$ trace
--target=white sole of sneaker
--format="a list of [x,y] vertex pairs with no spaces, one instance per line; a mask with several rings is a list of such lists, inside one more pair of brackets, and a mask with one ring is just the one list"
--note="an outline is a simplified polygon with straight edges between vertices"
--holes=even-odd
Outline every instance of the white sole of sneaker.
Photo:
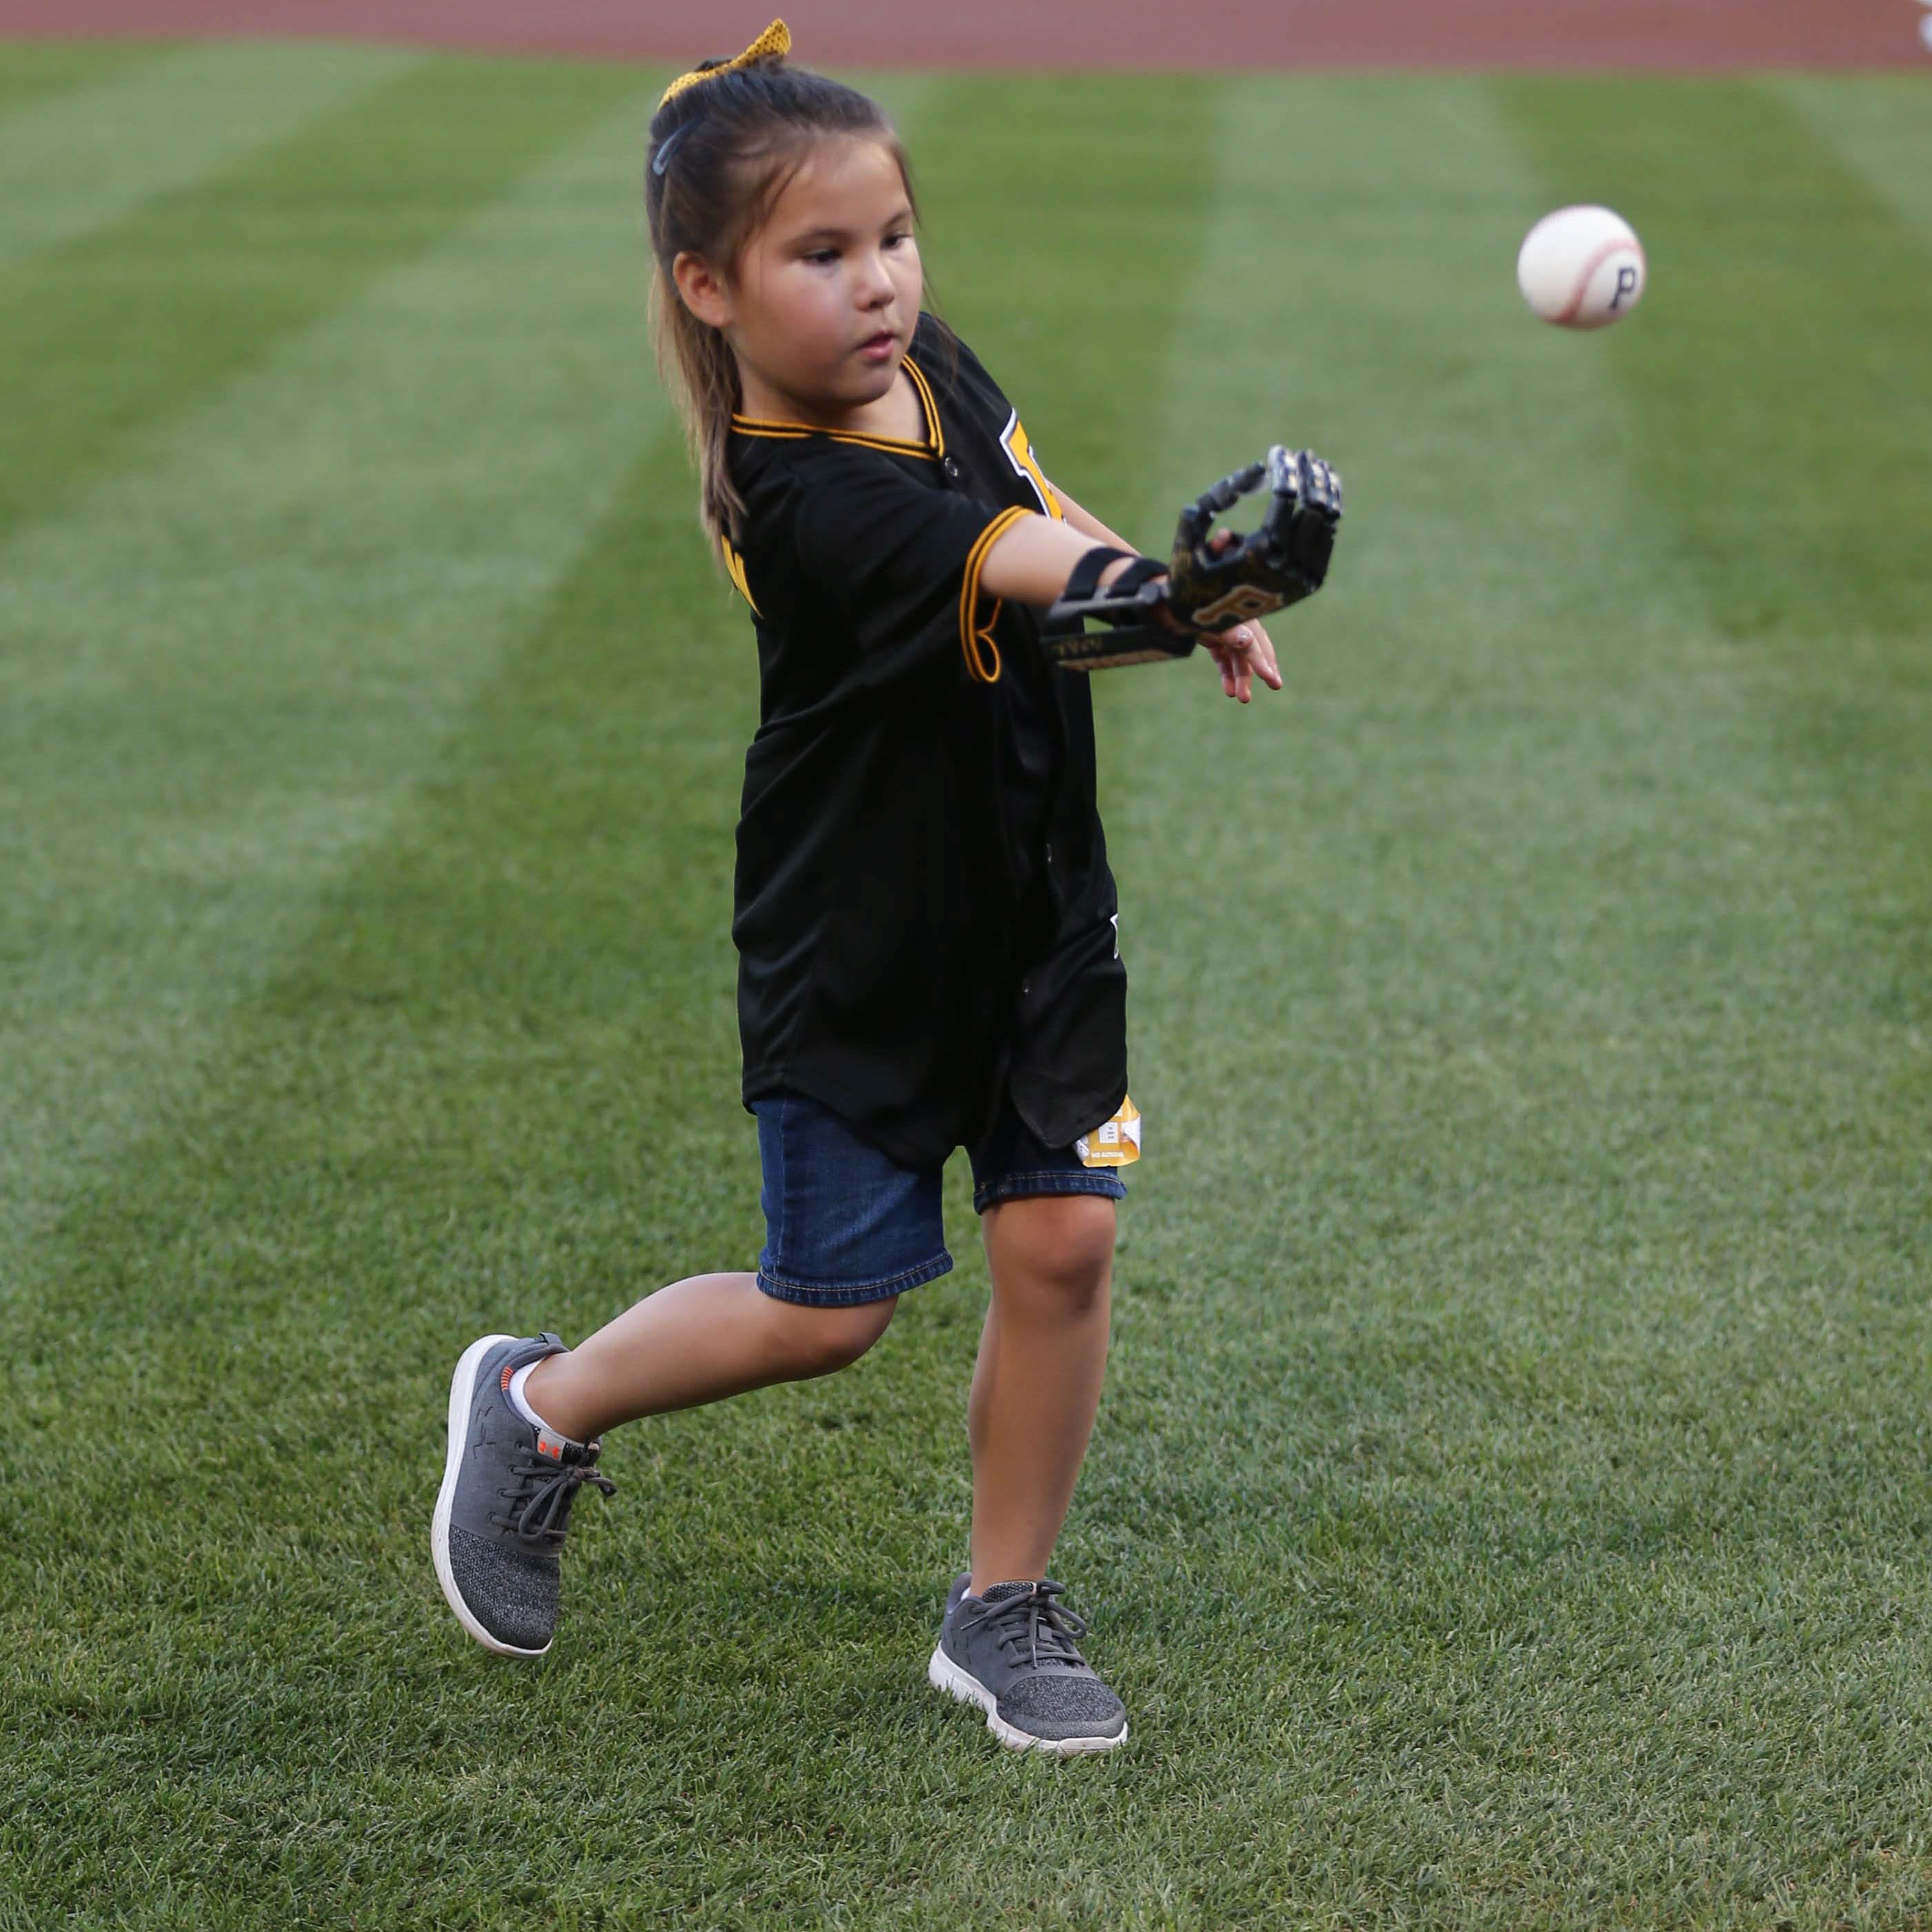
[[460,1462],[467,1436],[475,1381],[481,1360],[488,1349],[515,1337],[495,1334],[481,1337],[464,1352],[452,1376],[448,1413],[448,1444],[444,1475],[437,1498],[431,1528],[432,1552],[437,1580],[447,1602],[466,1633],[483,1647],[500,1655],[528,1658],[544,1655],[550,1646],[532,1650],[510,1646],[489,1634],[466,1606],[456,1584],[450,1562],[448,1533]]
[[984,1685],[947,1656],[941,1646],[936,1646],[926,1672],[930,1685],[958,1701],[976,1706],[986,1714],[987,1727],[1005,1748],[1018,1750],[1032,1750],[1060,1757],[1090,1754],[1118,1748],[1127,1742],[1128,1728],[1124,1723],[1118,1736],[1054,1739],[1036,1737],[998,1717],[996,1698]]

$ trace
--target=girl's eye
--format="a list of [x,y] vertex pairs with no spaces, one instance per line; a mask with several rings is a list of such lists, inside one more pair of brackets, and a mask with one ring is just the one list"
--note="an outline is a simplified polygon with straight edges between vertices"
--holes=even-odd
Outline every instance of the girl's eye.
[[837,250],[828,248],[812,251],[803,258],[808,262],[819,266],[830,266],[838,260]]
[[911,237],[910,232],[898,232],[888,235],[884,240],[884,246],[889,249],[896,248],[902,244],[910,240]]

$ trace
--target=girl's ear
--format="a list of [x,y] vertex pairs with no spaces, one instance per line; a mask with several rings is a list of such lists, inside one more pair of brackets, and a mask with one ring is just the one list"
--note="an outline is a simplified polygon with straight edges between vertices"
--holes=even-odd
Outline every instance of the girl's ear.
[[734,312],[729,291],[723,280],[708,261],[692,251],[684,251],[676,256],[672,266],[673,278],[679,295],[686,308],[700,322],[721,332],[730,326]]

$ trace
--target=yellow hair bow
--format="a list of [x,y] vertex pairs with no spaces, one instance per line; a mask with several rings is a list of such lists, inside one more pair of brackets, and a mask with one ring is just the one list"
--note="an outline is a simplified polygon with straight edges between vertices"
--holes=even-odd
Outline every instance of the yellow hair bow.
[[688,88],[742,68],[758,60],[769,57],[782,57],[790,53],[792,38],[783,20],[774,20],[742,52],[726,62],[688,72],[672,82],[658,103],[659,110]]

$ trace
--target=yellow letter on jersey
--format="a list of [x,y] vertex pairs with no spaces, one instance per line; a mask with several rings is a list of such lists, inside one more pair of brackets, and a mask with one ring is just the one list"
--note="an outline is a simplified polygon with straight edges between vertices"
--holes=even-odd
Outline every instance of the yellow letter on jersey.
[[762,616],[749,590],[743,560],[726,538],[720,536],[719,542],[727,573],[732,583],[757,616]]
[[1001,441],[1016,472],[1030,482],[1039,497],[1043,512],[1053,519],[1064,520],[1064,512],[1056,495],[1048,482],[1033,452],[1025,430],[1015,410],[1002,436]]

